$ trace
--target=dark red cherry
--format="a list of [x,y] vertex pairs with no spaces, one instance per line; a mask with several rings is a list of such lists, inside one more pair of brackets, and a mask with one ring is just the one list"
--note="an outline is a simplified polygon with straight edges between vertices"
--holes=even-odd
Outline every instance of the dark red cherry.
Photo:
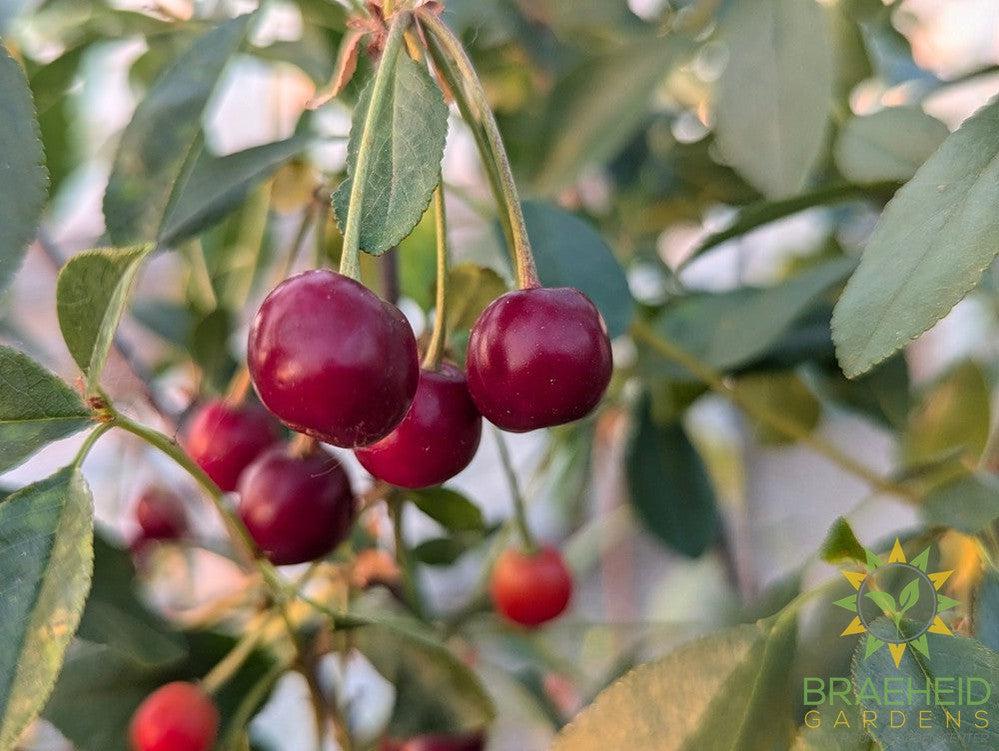
[[445,735],[441,734],[417,736],[406,740],[384,739],[381,744],[381,751],[482,751],[485,747],[485,736],[481,731],[459,735]]
[[471,331],[467,359],[468,384],[472,397],[483,416],[502,429],[514,432],[524,432],[574,421],[587,415],[599,402],[610,380],[612,369],[612,355],[606,327],[598,310],[582,292],[573,288],[531,288],[507,293],[492,302],[479,317]]
[[187,453],[223,491],[229,492],[236,489],[241,472],[261,453],[278,442],[280,438],[278,426],[265,409],[255,405],[233,405],[221,400],[213,400],[201,407],[188,424],[183,441]]
[[147,697],[138,708],[133,716],[130,728],[131,748],[135,751],[208,751],[213,747],[219,726],[219,713],[212,701],[197,685],[184,682],[175,682],[163,686]]
[[141,537],[145,540],[157,540],[161,541],[176,540],[184,536],[188,528],[186,511],[182,502],[174,493],[158,488],[146,488],[139,497],[135,505],[134,513],[141,530]]
[[532,554],[512,548],[505,550],[498,559],[492,571],[490,587],[492,598],[497,611],[513,622],[528,627],[536,627],[557,617],[565,610],[571,598],[573,586],[572,577],[560,552],[554,548],[545,547]]
[[326,555],[344,540],[349,533],[356,507],[356,502],[347,476],[340,462],[321,448],[305,456],[295,456],[287,448],[277,447],[260,456],[246,471],[240,481],[238,513],[258,547],[276,566],[308,562]]
[[420,373],[414,334],[401,312],[352,279],[328,270],[313,270],[287,279],[268,295],[254,319],[249,336],[248,361],[253,383],[263,403],[289,427],[345,449],[368,445],[388,435],[405,416],[416,391]]
[[403,488],[422,488],[443,483],[465,468],[472,460],[480,442],[482,423],[481,417],[470,397],[464,375],[454,365],[442,364],[438,370],[422,370],[418,388],[412,404],[403,421],[386,437],[374,444],[354,451],[358,460],[374,477]]

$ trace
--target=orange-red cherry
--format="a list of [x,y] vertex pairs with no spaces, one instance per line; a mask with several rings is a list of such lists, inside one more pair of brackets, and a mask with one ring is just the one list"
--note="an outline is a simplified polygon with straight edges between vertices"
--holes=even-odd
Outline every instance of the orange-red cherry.
[[133,751],[210,751],[214,744],[219,726],[219,713],[211,699],[196,685],[184,682],[175,682],[163,686],[147,697],[138,708],[133,716],[130,728],[130,738]]
[[573,587],[572,576],[560,552],[553,547],[545,547],[533,553],[525,552],[511,548],[504,551],[497,560],[491,576],[490,590],[495,609],[512,622],[528,627],[536,627],[556,618],[565,610],[571,599]]

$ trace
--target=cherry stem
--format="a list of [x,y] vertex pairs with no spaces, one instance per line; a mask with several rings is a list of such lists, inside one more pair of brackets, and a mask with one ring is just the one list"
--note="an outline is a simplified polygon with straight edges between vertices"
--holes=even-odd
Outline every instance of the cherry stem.
[[434,208],[436,239],[436,285],[435,318],[431,337],[422,364],[423,369],[438,370],[445,348],[447,336],[447,310],[446,301],[447,297],[448,265],[447,226],[444,191],[442,182],[434,192]]
[[369,104],[365,116],[353,169],[350,195],[339,272],[355,280],[360,278],[360,234],[367,167],[376,138],[378,115],[389,92],[391,73],[402,46],[405,31],[412,16],[405,12],[397,15],[392,22],[381,59],[374,77]]
[[292,440],[289,446],[289,453],[296,458],[302,458],[310,455],[315,452],[318,446],[318,442],[312,437],[303,433],[297,433]]
[[514,505],[516,525],[520,534],[525,552],[532,554],[536,553],[538,549],[537,543],[531,531],[527,516],[525,503],[505,438],[499,429],[494,428],[493,430],[502,466],[507,480]]
[[226,404],[236,407],[242,405],[248,395],[251,384],[250,374],[247,366],[243,365],[232,378],[227,388],[224,400]]
[[518,288],[526,289],[540,286],[524,216],[510,164],[501,135],[485,91],[472,63],[460,41],[440,18],[431,13],[419,13],[420,21],[430,33],[428,39],[430,52],[438,69],[452,90],[464,118],[471,126],[497,201],[504,211],[504,232],[513,254]]
[[412,559],[404,538],[403,528],[404,506],[405,502],[399,491],[394,491],[391,495],[389,501],[389,510],[393,526],[394,536],[395,554],[400,569],[404,591],[407,603],[414,614],[422,621],[427,621],[427,616],[422,593],[420,589]]

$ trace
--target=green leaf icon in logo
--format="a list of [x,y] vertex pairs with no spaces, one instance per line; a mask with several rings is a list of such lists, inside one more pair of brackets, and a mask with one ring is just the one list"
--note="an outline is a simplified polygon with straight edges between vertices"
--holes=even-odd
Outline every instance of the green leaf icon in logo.
[[887,616],[893,616],[898,609],[894,598],[890,593],[882,591],[871,591],[866,593],[866,597],[874,601],[882,610]]
[[899,596],[898,609],[900,613],[904,613],[911,609],[919,600],[920,581],[917,577],[907,584],[901,591]]

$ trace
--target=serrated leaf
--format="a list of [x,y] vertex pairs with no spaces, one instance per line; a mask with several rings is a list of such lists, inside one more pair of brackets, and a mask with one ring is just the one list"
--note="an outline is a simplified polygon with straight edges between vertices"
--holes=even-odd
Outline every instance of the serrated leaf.
[[104,199],[104,212],[108,233],[114,243],[119,245],[159,239],[179,184],[193,166],[202,148],[202,117],[231,57],[237,52],[243,42],[253,15],[248,14],[226,22],[203,35],[160,76],[140,103],[122,136]]
[[148,244],[124,249],[107,248],[86,251],[71,258],[60,271],[57,284],[57,313],[62,334],[70,352],[87,377],[88,389],[92,391],[99,387],[99,380],[135,278],[142,263],[155,246]]
[[47,189],[47,179],[39,129],[29,87],[21,67],[0,43],[0,100],[4,104],[0,109],[0,292],[6,288],[22,263],[28,245],[34,236],[44,208]]
[[651,399],[647,393],[637,403],[632,417],[633,425],[626,451],[625,463],[627,483],[632,506],[648,530],[666,545],[688,556],[695,557],[704,553],[718,538],[719,524],[714,491],[703,462],[680,423],[659,424],[653,419]]
[[422,512],[449,530],[459,532],[468,531],[481,532],[486,528],[481,510],[465,496],[453,490],[441,486],[421,490],[407,491],[407,495]]
[[925,498],[919,508],[920,514],[926,523],[930,525],[951,527],[967,534],[976,534],[986,529],[999,518],[999,480],[989,474],[975,474],[962,476],[933,489]]
[[92,424],[92,416],[77,394],[58,378],[25,355],[7,347],[0,346],[0,473],[18,465],[49,442],[71,435]]
[[830,24],[825,10],[813,0],[737,0],[731,3],[721,21],[721,37],[728,45],[728,60],[715,92],[716,133],[718,146],[729,163],[746,179],[770,198],[781,198],[799,192],[817,164],[826,142],[829,120],[829,105],[834,93],[835,73]]
[[90,493],[78,469],[67,468],[44,480],[17,491],[0,504],[0,565],[6,587],[0,609],[0,748],[11,749],[20,735],[41,710],[54,684],[63,661],[65,651],[76,630],[90,585],[92,566],[92,514]]
[[999,212],[995,211],[999,196],[999,99],[995,99],[963,123],[890,201],[866,247],[859,266],[835,308],[832,326],[839,361],[847,377],[859,376],[929,329],[972,289],[999,252]]
[[839,135],[834,152],[836,165],[846,178],[859,183],[895,180],[902,182],[909,180],[923,163],[930,157],[949,135],[946,125],[915,107],[893,107],[869,115],[854,117],[847,121]]
[[449,270],[447,293],[448,294],[447,307],[448,328],[450,331],[471,329],[481,312],[494,300],[507,291],[507,283],[494,270],[469,263],[461,263]]
[[[396,245],[414,229],[426,210],[440,178],[440,170],[448,124],[448,112],[440,91],[425,69],[415,63],[406,54],[399,54],[391,74],[388,94],[378,112],[369,112],[374,79],[367,85],[355,109],[348,148],[347,177],[332,197],[339,227],[345,226],[353,181],[359,177],[365,181],[359,240],[360,249],[372,255],[380,255]],[[363,129],[371,117],[376,137],[364,176],[354,175]]]
[[846,561],[854,561],[862,563],[866,562],[866,551],[857,538],[848,521],[843,517],[839,517],[832,525],[820,549],[819,555],[826,562],[836,564]]

